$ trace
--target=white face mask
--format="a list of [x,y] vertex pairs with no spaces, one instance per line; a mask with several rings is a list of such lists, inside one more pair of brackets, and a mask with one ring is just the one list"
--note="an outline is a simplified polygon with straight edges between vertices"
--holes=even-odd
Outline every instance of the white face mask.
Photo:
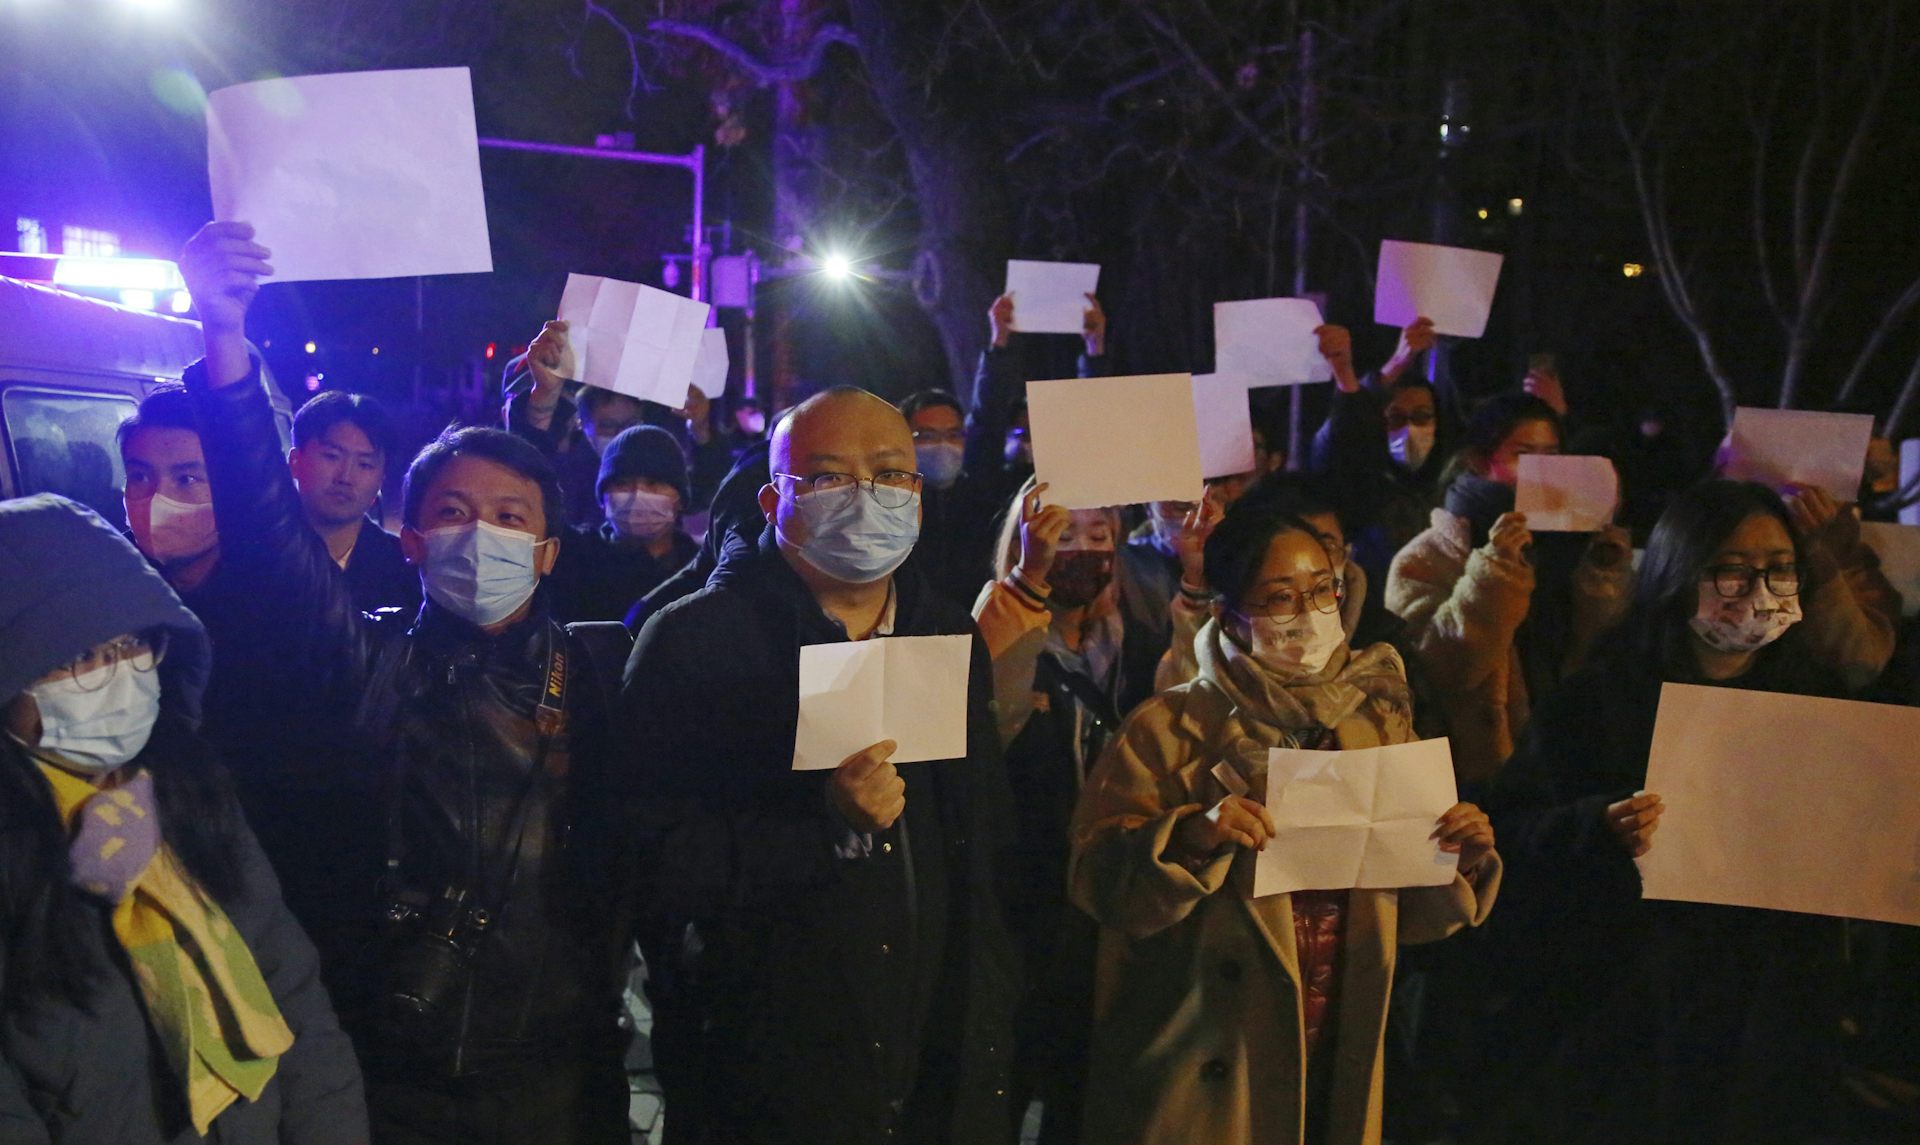
[[538,585],[537,552],[538,544],[530,534],[480,521],[432,530],[423,535],[428,550],[422,573],[425,590],[434,601],[472,623],[484,627],[501,622],[525,604]]
[[210,551],[219,542],[212,503],[187,503],[157,493],[151,499],[127,503],[129,523],[139,549],[161,566],[166,566],[199,557]]
[[1753,652],[1775,641],[1803,617],[1796,597],[1776,597],[1762,581],[1755,583],[1753,591],[1745,597],[1730,599],[1720,597],[1711,581],[1702,581],[1698,587],[1699,604],[1696,614],[1688,623],[1703,642],[1717,651],[1732,653]]
[[1390,432],[1388,436],[1389,451],[1395,462],[1410,471],[1419,469],[1430,455],[1436,441],[1437,427],[1432,425],[1418,426],[1410,424]]
[[624,491],[614,490],[607,492],[604,499],[607,519],[619,535],[643,541],[656,541],[672,530],[677,521],[676,499],[671,496],[638,489]]
[[39,712],[42,728],[40,742],[28,746],[31,751],[51,754],[72,770],[95,774],[109,773],[135,758],[147,744],[159,713],[161,686],[149,654],[138,662],[148,670],[136,670],[134,662],[100,666],[76,678],[66,674],[55,681],[33,685],[29,689]]
[[1340,613],[1322,613],[1309,607],[1302,615],[1283,621],[1268,617],[1248,617],[1251,632],[1252,656],[1261,666],[1282,679],[1290,679],[1317,674],[1325,669],[1336,651],[1347,642]]

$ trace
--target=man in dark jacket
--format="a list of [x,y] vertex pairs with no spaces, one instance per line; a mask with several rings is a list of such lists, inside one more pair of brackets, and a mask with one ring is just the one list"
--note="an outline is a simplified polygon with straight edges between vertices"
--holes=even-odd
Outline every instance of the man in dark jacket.
[[731,553],[705,589],[664,609],[645,625],[628,668],[622,703],[625,742],[646,747],[629,762],[663,832],[654,881],[660,914],[645,931],[656,1002],[655,1042],[672,1122],[694,1142],[781,1145],[994,1141],[1004,1137],[1010,957],[993,881],[994,852],[1008,823],[1006,785],[989,708],[991,668],[982,641],[974,637],[966,758],[892,766],[890,741],[871,746],[828,773],[791,771],[799,706],[799,649],[804,645],[891,636],[974,633],[968,613],[899,569],[917,535],[919,482],[911,437],[899,413],[873,395],[841,388],[804,402],[776,429],[761,507],[769,526],[751,551]]
[[[540,583],[560,547],[560,491],[551,468],[531,446],[498,429],[448,433],[417,456],[405,480],[403,546],[422,574],[428,600],[410,629],[406,617],[362,618],[336,565],[306,526],[272,436],[271,412],[240,330],[267,256],[244,223],[209,223],[181,258],[206,331],[207,357],[187,374],[230,557],[247,551],[251,592],[271,603],[285,652],[309,679],[320,742],[307,751],[332,758],[326,784],[293,784],[292,794],[354,793],[346,845],[310,817],[294,820],[369,922],[380,909],[386,925],[365,959],[332,975],[343,1019],[362,1055],[376,1140],[387,1142],[626,1142],[626,1096],[618,1020],[622,955],[629,935],[623,843],[632,833],[603,760],[612,672],[595,669],[624,658],[625,638],[602,645],[596,632],[565,630],[551,619]],[[336,728],[353,726],[360,753],[348,752]]]
[[601,451],[596,493],[605,516],[596,527],[576,526],[570,529],[551,581],[556,612],[567,621],[624,621],[640,599],[693,559],[700,547],[680,526],[689,495],[686,460],[672,434],[657,427],[641,425],[623,431]]
[[341,391],[329,391],[313,397],[294,414],[292,430],[293,446],[287,459],[310,526],[326,542],[329,552],[345,573],[355,605],[365,613],[393,607],[410,616],[419,609],[421,594],[418,572],[407,564],[397,539],[368,514],[378,501],[396,440],[384,407],[373,397]]

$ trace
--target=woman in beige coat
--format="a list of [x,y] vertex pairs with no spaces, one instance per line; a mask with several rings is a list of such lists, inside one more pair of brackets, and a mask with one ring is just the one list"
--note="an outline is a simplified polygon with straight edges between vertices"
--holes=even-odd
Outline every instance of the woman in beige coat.
[[1276,747],[1359,748],[1412,740],[1410,698],[1399,656],[1387,645],[1349,651],[1340,623],[1338,585],[1325,549],[1307,527],[1251,494],[1228,513],[1206,543],[1207,578],[1226,598],[1199,637],[1200,677],[1150,700],[1131,716],[1090,775],[1074,816],[1071,893],[1102,926],[1084,1139],[1108,1145],[1279,1145],[1376,1142],[1380,1138],[1383,1033],[1397,945],[1439,939],[1487,916],[1501,870],[1486,817],[1468,803],[1450,808],[1435,829],[1443,848],[1458,853],[1460,872],[1449,886],[1403,890],[1338,890],[1251,898],[1254,854],[1275,832],[1264,808],[1267,750]]

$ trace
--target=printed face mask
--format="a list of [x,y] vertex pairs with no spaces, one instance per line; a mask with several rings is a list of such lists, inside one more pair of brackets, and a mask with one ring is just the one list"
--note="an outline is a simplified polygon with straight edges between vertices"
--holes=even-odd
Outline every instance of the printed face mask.
[[927,481],[938,487],[944,488],[951,485],[960,475],[964,462],[964,449],[960,444],[937,443],[916,446],[916,463]]
[[848,583],[868,584],[890,575],[907,559],[918,539],[920,528],[920,496],[916,492],[906,505],[891,509],[882,505],[862,487],[849,499],[844,491],[826,491],[801,494],[791,501],[810,538],[797,547],[810,564],[834,579]]
[[436,529],[423,534],[428,549],[422,575],[426,592],[437,603],[474,624],[482,627],[498,623],[514,613],[531,597],[539,581],[536,559],[538,545],[530,534],[478,521]]
[[219,542],[212,503],[188,503],[157,494],[147,500],[127,502],[128,519],[137,547],[162,567],[201,557]]
[[94,774],[108,773],[134,759],[147,744],[159,713],[161,690],[158,672],[152,669],[150,655],[140,671],[131,663],[100,666],[75,678],[67,674],[52,682],[36,684],[29,689],[40,714],[42,729],[38,744],[29,746],[31,751],[50,754],[69,769]]
[[1418,470],[1430,455],[1435,443],[1437,431],[1434,425],[1418,426],[1410,424],[1391,431],[1388,436],[1389,451],[1394,461],[1409,471]]
[[1745,597],[1729,599],[1719,596],[1712,581],[1703,579],[1698,586],[1699,606],[1689,625],[1702,641],[1717,651],[1733,653],[1753,652],[1775,641],[1803,617],[1796,597],[1776,597],[1762,581]]
[[1323,613],[1309,607],[1302,615],[1283,621],[1268,617],[1248,617],[1251,630],[1253,659],[1280,679],[1290,679],[1317,674],[1325,669],[1335,652],[1346,643],[1346,636],[1339,612]]
[[1050,590],[1049,602],[1067,609],[1084,607],[1097,599],[1113,581],[1115,554],[1111,549],[1084,549],[1058,551],[1047,575]]
[[675,497],[639,489],[609,491],[604,498],[607,518],[618,535],[644,541],[656,541],[672,530],[677,520]]

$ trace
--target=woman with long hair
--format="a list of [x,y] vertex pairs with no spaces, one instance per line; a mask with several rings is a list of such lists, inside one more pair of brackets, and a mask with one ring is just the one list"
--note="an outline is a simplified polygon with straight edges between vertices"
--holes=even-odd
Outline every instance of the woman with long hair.
[[289,912],[225,777],[196,728],[210,650],[202,625],[139,554],[95,513],[59,496],[42,495],[0,503],[0,918],[0,1130],[11,1140],[139,1145],[216,1139],[224,1143],[362,1145],[368,1138],[360,1072],[319,980],[315,950]]

